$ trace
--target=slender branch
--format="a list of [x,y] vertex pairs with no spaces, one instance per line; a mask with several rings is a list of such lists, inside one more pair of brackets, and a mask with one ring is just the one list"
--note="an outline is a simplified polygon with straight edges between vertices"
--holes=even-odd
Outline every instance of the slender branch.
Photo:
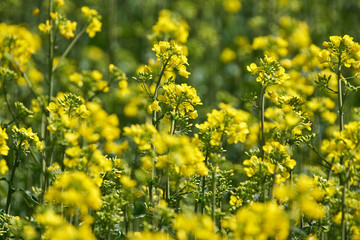
[[[48,98],[48,103],[50,103],[52,97],[53,91],[53,66],[54,48],[54,30],[52,29],[50,29],[49,36],[49,45],[48,54],[49,52],[48,61],[48,74],[49,90],[48,94],[49,100]],[[52,11],[52,0],[49,0],[49,15]],[[54,24],[53,23],[53,21],[51,17],[50,20],[50,25]]]
[[[201,198],[202,196],[201,202],[202,200],[201,209],[201,214],[204,214],[205,204],[205,194],[206,180],[206,176],[203,176],[202,179],[202,187]],[[205,159],[204,161],[206,166],[208,165],[209,151],[208,147],[206,150]]]
[[59,59],[59,60],[56,65],[52,68],[52,72],[55,72],[64,58],[66,57],[75,44],[79,39],[85,32],[86,28],[86,25],[74,38],[72,41],[65,50],[64,52]]
[[265,97],[266,85],[262,85],[260,96],[260,118],[261,122],[260,141],[260,150],[261,158],[264,159],[264,153],[265,155],[263,148],[265,145],[265,138],[264,134],[265,130],[264,128],[265,120],[264,114],[265,110]]
[[212,175],[213,180],[212,191],[212,219],[215,227],[216,221],[215,217],[216,203],[216,179],[217,165],[215,165],[215,168]]
[[[12,195],[14,191],[13,188],[13,183],[16,170],[20,162],[19,159],[19,157],[20,153],[18,148],[16,151],[15,158],[15,159],[12,170],[10,177],[10,178],[8,181],[8,191],[6,203],[5,211],[8,215],[10,211],[10,207]],[[21,143],[17,146],[21,146],[22,145],[22,141],[19,142]]]
[[18,61],[15,58],[11,52],[12,59],[19,71],[21,75],[25,80],[31,92],[34,96],[36,98],[38,98],[38,95],[33,88],[32,84],[29,79],[27,75],[23,70],[20,65]]
[[309,149],[312,149],[315,154],[317,154],[318,157],[325,162],[328,166],[324,166],[331,169],[332,165],[331,163],[326,160],[326,158],[321,155],[315,148],[315,147],[310,144],[306,144],[311,148]]
[[8,108],[10,114],[12,118],[11,122],[15,121],[16,122],[17,122],[16,117],[12,110],[9,102],[7,98],[7,93],[6,88],[7,90],[6,83],[4,80],[3,90],[4,94],[4,99]]
[[[260,123],[261,127],[260,136],[260,155],[263,162],[265,155],[265,153],[263,148],[265,145],[265,126],[264,128],[265,122],[265,118],[264,114],[265,110],[265,97],[266,85],[262,85],[260,95]],[[263,200],[265,203],[266,199],[265,182],[265,175],[262,179],[263,195]],[[262,165],[260,165],[260,172],[262,172]]]
[[326,89],[327,89],[331,92],[335,94],[338,94],[338,91],[334,90],[327,86]]
[[[341,80],[341,68],[342,64],[341,59],[341,50],[338,56],[337,74],[338,86],[338,101],[339,121],[339,128],[340,132],[343,131],[344,127],[343,105],[342,81]],[[342,196],[341,209],[342,212],[341,217],[341,239],[344,240],[346,239],[346,223],[345,219],[346,201],[346,190],[347,186],[346,173],[344,177],[342,173],[340,180],[340,181],[343,186]],[[340,158],[340,164],[344,163],[344,157]]]
[[115,78],[111,79],[108,83],[107,81],[107,85],[102,88],[103,89],[98,90],[90,97],[86,99],[86,101],[90,101],[101,93],[103,93],[103,92],[107,87],[108,89],[113,82],[114,82]]

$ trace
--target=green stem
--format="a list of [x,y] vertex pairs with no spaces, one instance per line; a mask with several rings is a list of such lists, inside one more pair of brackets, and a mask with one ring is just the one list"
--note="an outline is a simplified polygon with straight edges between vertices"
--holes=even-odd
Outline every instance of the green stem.
[[[339,128],[340,132],[343,131],[344,127],[343,105],[342,81],[341,80],[341,68],[342,64],[341,59],[341,51],[338,57],[338,58],[337,81],[338,79],[338,98],[339,124]],[[346,175],[342,174],[340,178],[340,181],[343,187],[342,194],[341,211],[342,209],[341,224],[341,239],[344,240],[346,239],[346,223],[345,219],[346,203],[346,194],[347,182]],[[344,163],[344,157],[340,158],[340,164],[343,165]]]
[[[49,86],[48,97],[49,95],[48,103],[50,103],[52,97],[53,91],[53,66],[54,48],[54,32],[52,28],[49,33],[49,47],[48,52],[49,50],[48,65],[48,76]],[[49,0],[49,15],[52,11],[52,0]],[[53,25],[53,21],[51,17],[49,20],[50,21],[50,25]]]
[[[19,154],[20,156],[19,150],[16,150],[16,154],[14,163],[10,177],[10,178],[8,182],[8,191],[6,203],[5,211],[8,215],[10,211],[10,207],[12,195],[14,191],[13,186],[13,182],[16,170],[20,162],[19,159]],[[19,146],[21,146],[22,142],[21,141]]]
[[5,81],[4,79],[3,85],[4,99],[8,108],[10,114],[12,118],[11,122],[13,121],[17,122],[17,119],[11,108],[10,104],[7,97],[7,86]]
[[[262,85],[260,95],[260,123],[261,127],[260,136],[260,155],[263,162],[264,160],[265,153],[263,148],[265,145],[265,134],[264,136],[265,130],[265,126],[264,128],[265,120],[264,114],[265,110],[265,97],[266,85]],[[264,176],[262,180],[263,196],[263,200],[265,203],[266,199],[266,192],[265,185],[266,179],[265,181],[266,176]],[[260,174],[262,171],[262,165],[260,165]]]
[[[152,165],[152,169],[151,180],[149,184],[149,194],[150,202],[153,203],[154,195],[154,184],[156,176],[156,171],[155,160],[153,159]],[[166,68],[169,61],[169,58],[164,64],[159,75],[156,86],[153,98],[153,102],[157,100],[158,92],[160,87],[161,79],[165,71],[165,67]],[[155,111],[153,111],[152,122],[153,126],[158,130],[158,125],[157,112]],[[153,223],[155,222],[155,218],[153,215],[152,221],[153,219]],[[153,148],[155,154],[155,145]]]
[[[42,157],[41,167],[43,172],[42,177],[40,182],[41,182],[43,190],[42,197],[43,198],[46,189],[46,172],[47,160],[51,154],[47,148],[50,142],[51,136],[51,135],[47,127],[48,122],[47,122],[50,117],[51,113],[44,108],[44,110],[42,118],[42,136],[44,139],[44,143],[43,149],[44,147],[44,153]],[[48,101],[47,103],[49,104],[52,98],[53,94],[53,69],[54,47],[54,31],[52,28],[49,33],[49,47],[48,52],[49,56],[48,59],[48,82],[49,86],[48,93]],[[52,11],[52,0],[49,0],[49,15]],[[53,21],[51,17],[49,20],[50,21],[50,25],[53,25]]]
[[[159,75],[156,86],[153,98],[153,101],[156,101],[157,99],[159,89],[161,85],[161,80],[166,68],[168,63],[170,59],[170,57],[164,64]],[[158,128],[158,124],[157,113],[156,111],[153,111],[153,117],[152,122],[155,127]]]
[[74,38],[72,41],[65,50],[64,52],[59,59],[59,60],[55,66],[53,67],[52,68],[52,72],[54,73],[57,69],[62,61],[68,54],[75,44],[84,33],[85,33],[86,27],[84,27]]
[[260,148],[261,158],[264,159],[264,153],[263,146],[265,146],[265,138],[264,134],[265,130],[264,129],[265,119],[264,115],[265,109],[265,95],[266,85],[262,85],[260,96],[260,118],[261,124],[260,141]]
[[217,165],[215,165],[215,168],[212,174],[213,182],[212,189],[213,187],[212,192],[212,219],[215,227],[216,221],[215,215],[216,205],[216,177]]
[[[200,210],[201,214],[204,214],[205,204],[205,194],[206,180],[206,176],[203,176],[202,179],[201,198],[202,196],[201,203],[201,208]],[[209,151],[207,148],[206,153],[205,160],[204,160],[205,162],[206,167],[208,165]]]
[[[170,174],[169,167],[167,167],[166,172],[166,200],[169,204],[170,202],[171,195],[170,188]],[[175,119],[172,119],[171,124],[170,135],[173,135],[175,131]]]
[[[13,61],[17,67],[21,75],[25,80],[31,92],[34,96],[36,98],[38,98],[38,94],[35,91],[32,85],[32,84],[27,76],[26,72],[24,72],[19,63],[15,58],[12,53],[11,55],[13,59]],[[40,103],[41,105],[41,102]]]

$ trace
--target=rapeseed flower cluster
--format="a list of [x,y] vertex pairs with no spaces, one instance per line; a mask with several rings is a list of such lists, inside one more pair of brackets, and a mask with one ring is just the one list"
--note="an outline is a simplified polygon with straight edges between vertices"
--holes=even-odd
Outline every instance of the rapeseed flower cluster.
[[138,145],[139,150],[143,151],[150,150],[151,148],[152,143],[157,132],[156,128],[151,124],[150,123],[146,123],[141,125],[135,124],[137,125],[132,125],[129,127],[124,127],[123,131],[123,135],[126,136],[132,137],[133,141]]
[[69,171],[57,176],[57,178],[49,189],[45,196],[46,201],[55,205],[64,204],[67,208],[69,216],[76,214],[76,209],[78,208],[82,216],[87,216],[90,209],[97,210],[101,207],[100,191],[93,179],[90,178],[86,173],[77,171],[73,172]]
[[203,176],[208,174],[208,170],[204,162],[205,158],[203,154],[199,149],[195,141],[187,136],[180,136],[170,135],[166,133],[162,132],[155,138],[154,145],[156,150],[157,156],[157,160],[156,167],[164,169],[172,170],[176,173],[186,177],[190,177],[195,174],[201,175]]
[[288,52],[288,42],[281,37],[267,36],[260,36],[255,38],[254,39],[251,48],[255,50],[261,50],[263,51],[265,56],[271,57],[277,60],[281,57],[287,56]]
[[230,231],[228,235],[229,239],[247,239],[251,240],[260,239],[267,239],[271,238],[278,239],[287,239],[289,232],[290,222],[286,215],[286,212],[279,207],[276,203],[272,202],[265,203],[255,202],[249,206],[239,209],[236,214],[226,219],[222,222],[222,226]]
[[156,36],[156,38],[162,39],[166,39],[166,37],[174,40],[179,43],[186,43],[188,38],[189,32],[189,27],[186,21],[181,19],[180,17],[175,15],[176,14],[170,11],[171,10],[164,9],[159,12],[159,15],[158,20],[152,28],[153,31]]
[[207,119],[204,123],[195,125],[200,130],[199,134],[200,138],[205,144],[209,144],[213,146],[220,146],[221,142],[226,139],[226,141],[230,144],[241,142],[245,142],[247,134],[249,133],[248,126],[246,122],[249,118],[249,114],[247,112],[233,108],[232,106],[227,104],[221,103],[219,106],[220,110],[213,109],[211,113],[207,113]]
[[41,151],[42,151],[43,147],[43,142],[41,141],[40,140],[37,134],[32,131],[32,128],[24,129],[26,128],[18,128],[18,127],[14,125],[12,128],[12,133],[14,134],[11,136],[17,140],[16,144],[19,149],[19,150],[26,151],[30,148],[30,143],[34,143],[37,149]]
[[176,231],[176,235],[177,239],[182,240],[187,240],[193,238],[202,240],[211,239],[217,240],[222,238],[221,236],[215,233],[214,223],[210,217],[206,215],[196,215],[188,213],[182,214],[177,214],[175,218],[174,224],[174,228]]
[[331,36],[329,42],[324,41],[323,46],[327,48],[326,50],[322,50],[319,54],[319,59],[321,63],[329,63],[332,68],[335,65],[343,65],[348,68],[351,67],[355,68],[359,68],[360,66],[359,56],[360,46],[359,44],[353,41],[353,38],[347,35],[342,36],[344,37],[336,36]]
[[287,203],[290,210],[290,217],[296,221],[300,220],[302,213],[311,220],[319,220],[325,216],[326,212],[325,206],[321,204],[321,200],[322,200],[326,193],[318,185],[318,178],[312,178],[308,176],[304,175],[300,175],[297,180],[296,184],[291,185],[287,184],[282,184],[275,187],[274,191],[274,195],[277,200],[282,204],[286,205]]
[[225,10],[229,13],[235,13],[240,11],[242,6],[240,0],[223,0],[223,6]]
[[191,73],[186,70],[186,65],[188,65],[188,61],[187,58],[184,53],[183,48],[182,46],[173,41],[169,42],[165,41],[161,41],[159,42],[154,44],[153,48],[151,49],[156,53],[157,59],[157,60],[162,62],[164,66],[163,67],[163,71],[166,71],[175,68],[178,70],[178,74],[183,77],[188,78],[189,74]]
[[51,12],[50,15],[51,21],[47,19],[45,23],[40,23],[38,27],[39,30],[45,34],[49,34],[52,28],[53,29],[58,29],[58,30],[62,36],[63,35],[66,39],[73,38],[75,35],[76,28],[77,26],[77,22],[68,20],[65,15],[57,11],[55,12]]
[[270,56],[265,55],[265,59],[260,59],[260,66],[257,66],[256,63],[251,63],[248,67],[247,65],[247,69],[251,74],[259,76],[255,80],[260,83],[265,86],[265,85],[280,84],[284,82],[290,78],[290,76],[289,75],[285,73],[285,70],[275,58]]
[[101,21],[101,17],[95,9],[90,9],[89,7],[85,6],[84,5],[81,9],[82,12],[85,16],[87,20],[88,24],[86,30],[86,31],[91,39],[92,38],[95,37],[96,33],[101,31],[102,25]]
[[98,185],[101,185],[102,180],[99,174],[110,170],[112,165],[110,160],[105,157],[99,149],[98,143],[104,142],[104,149],[109,152],[120,153],[127,149],[127,141],[120,144],[113,142],[120,137],[120,130],[118,127],[119,123],[118,118],[114,115],[108,115],[98,103],[89,102],[85,105],[83,99],[71,94],[65,94],[63,98],[58,97],[56,102],[51,102],[48,107],[49,110],[52,114],[50,121],[49,129],[53,134],[63,138],[59,142],[66,147],[65,151],[66,155],[63,161],[66,167],[72,169],[80,169],[86,172],[95,179]]
[[162,103],[166,105],[166,108],[169,108],[169,112],[173,117],[182,115],[183,116],[187,115],[190,119],[194,119],[198,116],[197,112],[193,106],[202,105],[202,103],[194,88],[184,83],[180,85],[172,83],[163,85],[163,94],[158,96],[158,101],[156,101],[150,106],[152,111],[160,111],[159,103]]
[[[344,130],[339,132],[340,131],[335,131],[332,138],[330,140],[326,139],[322,141],[321,148],[327,159],[328,160],[333,163],[332,170],[337,174],[346,172],[346,169],[350,169],[353,173],[359,166],[360,157],[359,155],[360,151],[359,147],[360,139],[359,135],[360,131],[360,122],[356,121],[357,122],[350,122],[344,126]],[[354,179],[350,181],[355,185]]]
[[10,56],[14,60],[18,63],[22,70],[25,71],[26,69],[26,65],[30,60],[33,54],[37,52],[40,49],[41,43],[39,36],[31,32],[27,28],[17,25],[8,25],[5,23],[0,23],[0,59],[4,60]]
[[290,171],[295,168],[296,162],[293,158],[292,160],[291,157],[287,151],[286,146],[278,142],[274,141],[269,141],[271,142],[267,142],[265,146],[263,146],[264,155],[264,159],[259,158],[252,154],[251,158],[244,161],[243,164],[245,167],[244,169],[248,177],[251,177],[258,173],[270,176],[272,176],[275,183],[285,182],[290,176]]
[[82,93],[84,93],[85,97],[91,97],[95,94],[102,92],[107,93],[105,92],[109,92],[109,85],[107,81],[103,80],[103,74],[97,70],[87,71],[86,72],[85,70],[80,73],[76,72],[72,73],[69,77],[69,80],[75,84],[80,88],[82,89]]

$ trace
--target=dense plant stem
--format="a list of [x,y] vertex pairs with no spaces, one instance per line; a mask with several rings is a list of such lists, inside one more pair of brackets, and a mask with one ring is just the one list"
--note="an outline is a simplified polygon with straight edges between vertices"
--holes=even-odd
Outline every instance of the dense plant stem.
[[[338,57],[338,59],[337,78],[338,82],[338,108],[339,128],[340,132],[343,131],[344,127],[343,108],[343,95],[342,91],[341,70],[341,64],[342,66],[341,59],[341,51]],[[342,212],[341,217],[341,239],[344,240],[346,239],[346,223],[345,219],[346,203],[346,196],[347,180],[346,175],[342,174],[340,178],[340,181],[343,187],[342,196],[341,208]],[[344,164],[343,158],[340,158],[340,164]]]
[[[262,160],[264,160],[265,153],[263,148],[265,144],[265,126],[264,128],[265,120],[264,114],[265,112],[265,97],[266,85],[262,85],[260,95],[260,128],[261,126],[260,134],[260,147],[259,145],[260,151],[260,155]],[[263,196],[263,200],[265,203],[266,199],[265,178],[265,175],[263,179],[262,180]],[[260,165],[260,172],[262,172],[262,168]]]
[[[15,159],[11,173],[10,178],[8,182],[8,191],[6,203],[5,211],[8,215],[10,211],[10,207],[12,195],[14,190],[13,189],[13,183],[16,170],[20,162],[19,159],[20,152],[17,150],[16,149],[16,154]],[[21,146],[22,142],[21,141],[19,146]]]
[[[203,214],[204,214],[205,204],[205,194],[206,180],[206,176],[203,176],[202,178],[201,195],[201,206],[200,213]],[[205,158],[204,162],[205,160],[205,164],[206,166],[208,165],[209,151],[207,148]]]
[[[166,195],[166,200],[169,204],[170,202],[171,195],[170,190],[170,172],[168,167],[166,170],[166,187],[165,191]],[[175,131],[175,119],[172,119],[171,124],[170,135],[173,135]]]
[[10,114],[12,118],[12,123],[13,121],[17,122],[16,116],[15,115],[12,110],[9,102],[7,96],[7,86],[5,80],[3,83],[3,87],[2,87],[3,89],[4,99]]
[[[155,181],[156,173],[155,160],[153,159],[152,165],[152,169],[151,180],[149,184],[149,198],[151,203],[153,203],[154,192],[153,187]],[[167,66],[169,60],[167,60],[163,65],[157,81],[155,91],[153,97],[153,101],[156,101],[158,96],[158,92],[160,87],[161,80]],[[153,111],[152,119],[152,123],[154,127],[158,130],[158,119],[157,112],[155,111]],[[155,146],[154,148],[154,153],[155,151]]]
[[216,178],[217,166],[216,164],[213,172],[212,175],[213,180],[212,191],[212,219],[215,227],[216,223],[215,213],[216,207]]
[[265,144],[265,138],[264,134],[265,130],[264,128],[265,120],[264,114],[265,110],[265,94],[266,86],[264,85],[262,85],[260,96],[260,121],[261,126],[260,137],[260,152],[262,160],[264,157],[264,152],[263,147]]
[[75,44],[84,33],[85,33],[86,27],[84,27],[73,39],[72,41],[65,50],[63,54],[61,55],[60,59],[59,59],[54,67],[52,67],[52,73],[54,73],[57,69],[59,66],[61,62],[67,55],[74,46]]
[[[47,127],[47,122],[50,115],[50,111],[43,109],[42,124],[42,133],[41,135],[44,140],[43,144],[44,152],[41,165],[42,171],[42,176],[40,180],[42,187],[43,192],[42,199],[46,190],[47,180],[46,168],[48,163],[46,162],[51,154],[47,148],[50,142],[50,133]],[[48,41],[49,41],[48,56],[48,95],[47,104],[49,104],[51,100],[53,93],[53,68],[54,46],[54,31],[52,27],[49,32],[49,36]],[[52,0],[49,0],[49,15],[53,11],[52,6]],[[53,21],[50,17],[50,25],[53,25]]]
[[[48,81],[49,85],[48,98],[49,96],[48,102],[48,104],[51,100],[53,92],[53,65],[54,47],[54,33],[53,29],[50,29],[49,36],[49,44],[48,55],[49,53],[48,60]],[[49,0],[49,15],[52,11],[52,0]],[[53,21],[51,17],[50,20],[50,25],[53,25]]]

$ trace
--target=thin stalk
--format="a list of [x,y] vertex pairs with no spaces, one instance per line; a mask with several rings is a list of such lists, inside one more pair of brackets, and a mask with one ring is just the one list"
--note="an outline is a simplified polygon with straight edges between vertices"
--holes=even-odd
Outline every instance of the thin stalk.
[[324,165],[321,162],[320,165],[331,170],[332,164],[331,162],[330,164],[330,162],[326,160],[326,158],[321,155],[315,148],[313,145],[309,144],[307,144],[310,148],[319,158],[325,162],[328,166]]
[[[264,114],[265,110],[265,97],[266,85],[262,85],[260,95],[260,123],[261,127],[260,136],[260,155],[263,162],[265,154],[263,148],[265,145],[265,134],[264,136],[265,130],[265,126],[264,128],[265,120]],[[266,201],[265,176],[264,177],[262,182],[263,194],[263,199],[264,203]],[[262,172],[262,168],[260,164],[260,172]]]
[[167,203],[170,203],[170,180],[169,171],[169,167],[167,167],[166,170],[166,182],[165,197]]
[[[169,168],[167,168],[166,171],[166,200],[169,204],[170,202],[171,195],[170,188],[170,175]],[[170,135],[173,135],[175,131],[175,119],[172,119],[171,124]]]
[[[338,59],[337,78],[338,82],[338,100],[339,128],[340,132],[343,131],[344,127],[343,105],[342,81],[341,80],[341,64],[342,66],[341,59],[341,51],[338,57]],[[341,175],[340,181],[343,185],[342,198],[341,208],[342,212],[341,221],[341,239],[344,240],[346,239],[346,223],[345,219],[346,203],[346,192],[347,184],[346,173],[345,176]],[[344,160],[342,157],[340,160],[340,164],[344,164]]]
[[[48,76],[49,86],[48,97],[49,95],[48,103],[50,103],[53,93],[53,66],[54,48],[54,33],[53,29],[50,29],[49,36],[49,44],[48,55],[49,53],[48,60]],[[52,11],[52,0],[49,0],[49,15]],[[53,21],[51,17],[50,20],[50,25],[53,25]]]
[[[15,58],[13,55],[14,54],[11,54],[13,59],[13,61],[17,67],[21,75],[25,80],[31,92],[34,96],[36,98],[38,98],[38,94],[35,91],[28,77],[27,76],[26,72],[24,72],[19,63]],[[41,102],[40,103],[41,105]]]
[[[41,165],[43,174],[41,176],[40,182],[41,182],[43,189],[42,198],[43,198],[45,191],[46,181],[47,181],[46,177],[46,173],[47,159],[51,154],[47,148],[50,142],[51,137],[50,133],[47,129],[47,118],[50,118],[50,112],[51,111],[43,110],[47,112],[43,112],[42,121],[42,137],[44,138],[43,149],[44,147],[44,152]],[[49,36],[49,40],[48,38],[49,43],[48,54],[49,54],[48,59],[48,82],[49,86],[48,93],[48,104],[49,104],[52,98],[53,94],[53,69],[54,47],[54,30],[50,28]],[[53,9],[52,0],[49,0],[49,14],[51,13]],[[50,25],[53,25],[53,21],[51,17],[49,20],[50,21]]]
[[107,240],[110,240],[111,238],[111,219],[110,219],[108,224],[107,227]]
[[86,25],[73,39],[72,41],[65,50],[64,52],[59,59],[59,60],[55,66],[53,67],[52,68],[52,73],[54,73],[57,69],[62,61],[68,54],[75,44],[79,39],[85,32],[86,28]]
[[264,159],[264,152],[263,147],[265,144],[265,138],[264,134],[265,130],[264,129],[265,119],[264,115],[265,109],[265,95],[266,85],[262,85],[260,96],[260,119],[261,123],[260,140],[260,148],[261,158]]
[[212,219],[214,224],[214,228],[215,230],[216,220],[215,216],[216,204],[216,179],[217,165],[215,165],[215,168],[212,175],[213,180],[212,189]]
[[[151,180],[149,183],[149,198],[151,203],[153,203],[154,195],[154,184],[156,176],[156,170],[155,161],[153,158],[152,165],[152,169]],[[170,58],[163,64],[163,65],[160,73],[158,78],[155,90],[153,97],[153,101],[156,101],[157,99],[158,93],[160,86],[161,80],[166,68]],[[154,127],[158,130],[158,119],[157,112],[155,111],[153,111],[152,119],[152,123]],[[152,220],[154,226],[155,220],[155,216],[153,216]],[[155,145],[153,148],[155,153]]]
[[4,80],[3,89],[4,95],[4,99],[8,108],[10,114],[12,118],[12,119],[11,123],[13,121],[17,122],[17,119],[11,108],[10,104],[7,97],[7,90],[6,83]]
[[[153,101],[156,101],[157,99],[159,89],[161,85],[160,85],[162,77],[164,73],[168,63],[170,59],[170,57],[164,64],[159,75],[156,86],[153,98]],[[153,111],[153,117],[152,122],[155,127],[158,128],[158,124],[157,113],[156,111]]]
[[[200,210],[201,214],[204,214],[205,204],[205,194],[206,180],[206,176],[203,176],[202,179],[201,198],[202,196],[201,203],[202,201]],[[204,160],[205,162],[206,167],[208,165],[209,151],[207,148],[206,153],[205,160]]]
[[[8,191],[6,203],[5,211],[8,215],[10,211],[10,207],[12,195],[14,191],[13,190],[13,183],[16,170],[19,164],[20,163],[19,158],[20,153],[19,150],[16,150],[16,154],[14,163],[10,177],[10,178],[8,182]],[[21,146],[22,142],[21,141],[19,146]]]

